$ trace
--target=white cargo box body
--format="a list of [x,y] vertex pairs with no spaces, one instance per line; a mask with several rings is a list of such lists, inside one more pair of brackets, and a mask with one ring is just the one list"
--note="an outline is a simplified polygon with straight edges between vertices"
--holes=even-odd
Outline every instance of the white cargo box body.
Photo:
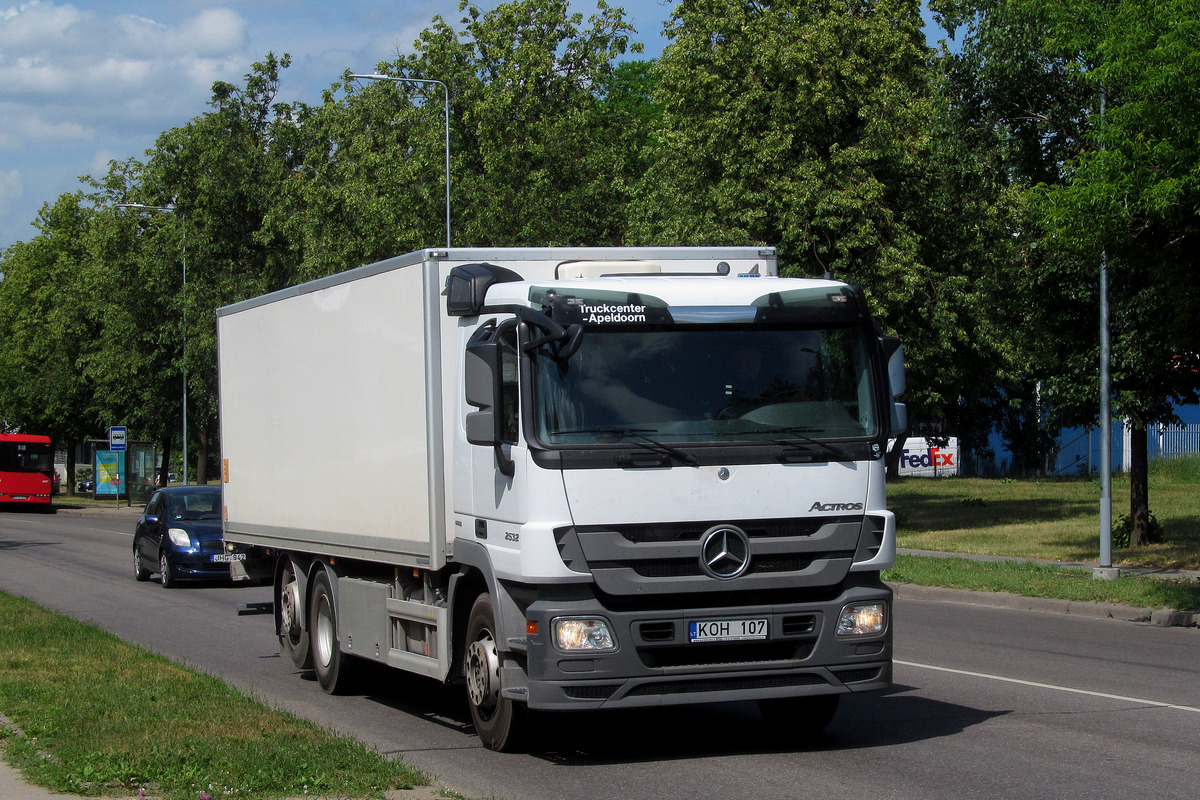
[[594,276],[606,271],[595,262],[613,261],[618,272],[637,272],[648,263],[660,265],[662,273],[707,273],[723,260],[731,273],[776,274],[775,251],[752,248],[526,248],[425,250],[370,265],[221,309],[218,313],[218,356],[226,537],[231,541],[394,564],[440,568],[453,552],[446,521],[453,518],[453,446],[466,446],[458,413],[462,363],[459,327],[472,321],[446,316],[443,289],[450,269],[461,264],[488,263],[509,268],[529,281]]

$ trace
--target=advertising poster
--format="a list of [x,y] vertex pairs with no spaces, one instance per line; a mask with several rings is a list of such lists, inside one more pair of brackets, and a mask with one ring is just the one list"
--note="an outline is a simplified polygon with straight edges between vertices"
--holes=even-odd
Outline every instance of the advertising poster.
[[899,471],[900,476],[943,477],[958,475],[959,450],[957,438],[951,437],[946,446],[939,446],[922,438],[907,438],[900,460]]
[[95,454],[95,496],[119,496],[124,490],[122,486],[127,474],[125,463],[125,452],[121,452],[109,450],[97,450]]

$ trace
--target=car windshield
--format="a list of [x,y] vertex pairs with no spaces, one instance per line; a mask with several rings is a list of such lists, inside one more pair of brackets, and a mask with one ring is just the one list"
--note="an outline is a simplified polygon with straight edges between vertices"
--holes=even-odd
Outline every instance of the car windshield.
[[173,494],[170,499],[169,510],[169,516],[175,520],[220,520],[220,508],[221,496],[219,492],[205,491],[193,491]]
[[649,325],[587,330],[578,352],[565,361],[538,350],[533,377],[536,437],[543,445],[571,447],[589,443],[627,442],[648,437],[660,442],[718,444],[805,439],[827,440],[872,437],[880,432],[866,339],[858,324],[820,328],[749,325]]

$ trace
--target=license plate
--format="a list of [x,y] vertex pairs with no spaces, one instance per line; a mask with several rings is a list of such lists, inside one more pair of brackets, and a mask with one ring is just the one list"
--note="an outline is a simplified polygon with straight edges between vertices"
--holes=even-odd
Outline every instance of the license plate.
[[245,553],[224,553],[220,554],[211,555],[211,561],[215,563],[229,563],[237,561],[243,561],[247,558]]
[[13,500],[20,501],[24,501],[29,499],[29,496],[25,495],[13,495]]
[[689,621],[689,637],[691,642],[723,642],[767,639],[768,633],[768,621],[765,617],[751,619],[703,620]]

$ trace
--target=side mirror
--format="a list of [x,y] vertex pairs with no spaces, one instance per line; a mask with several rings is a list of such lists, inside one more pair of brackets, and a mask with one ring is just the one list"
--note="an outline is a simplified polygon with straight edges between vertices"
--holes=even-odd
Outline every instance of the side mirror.
[[480,410],[468,413],[466,419],[466,432],[468,442],[474,445],[492,446],[498,443],[496,406],[498,397],[497,386],[500,367],[499,358],[499,344],[493,340],[470,343],[466,349],[465,368],[465,395],[467,403]]
[[506,268],[484,263],[471,263],[452,268],[446,280],[447,312],[448,316],[475,316],[480,314],[486,303],[487,289],[495,283],[511,282],[524,280],[520,275]]
[[906,377],[903,354],[903,347],[898,338],[892,337],[881,337],[880,341],[884,356],[887,360],[887,371],[890,390],[890,394],[893,398],[901,396],[906,388]]
[[503,451],[503,420],[498,406],[502,393],[503,372],[501,343],[494,338],[495,328],[482,328],[467,346],[464,365],[465,371],[465,396],[468,404],[480,409],[467,414],[465,421],[466,438],[471,445],[489,446],[493,448],[498,468],[502,474],[511,477],[515,471],[515,462]]
[[885,336],[879,338],[882,352],[887,361],[887,375],[889,387],[889,395],[892,400],[890,415],[891,435],[897,435],[908,429],[906,404],[894,401],[905,392],[906,386],[906,374],[903,356],[903,348],[898,338]]

